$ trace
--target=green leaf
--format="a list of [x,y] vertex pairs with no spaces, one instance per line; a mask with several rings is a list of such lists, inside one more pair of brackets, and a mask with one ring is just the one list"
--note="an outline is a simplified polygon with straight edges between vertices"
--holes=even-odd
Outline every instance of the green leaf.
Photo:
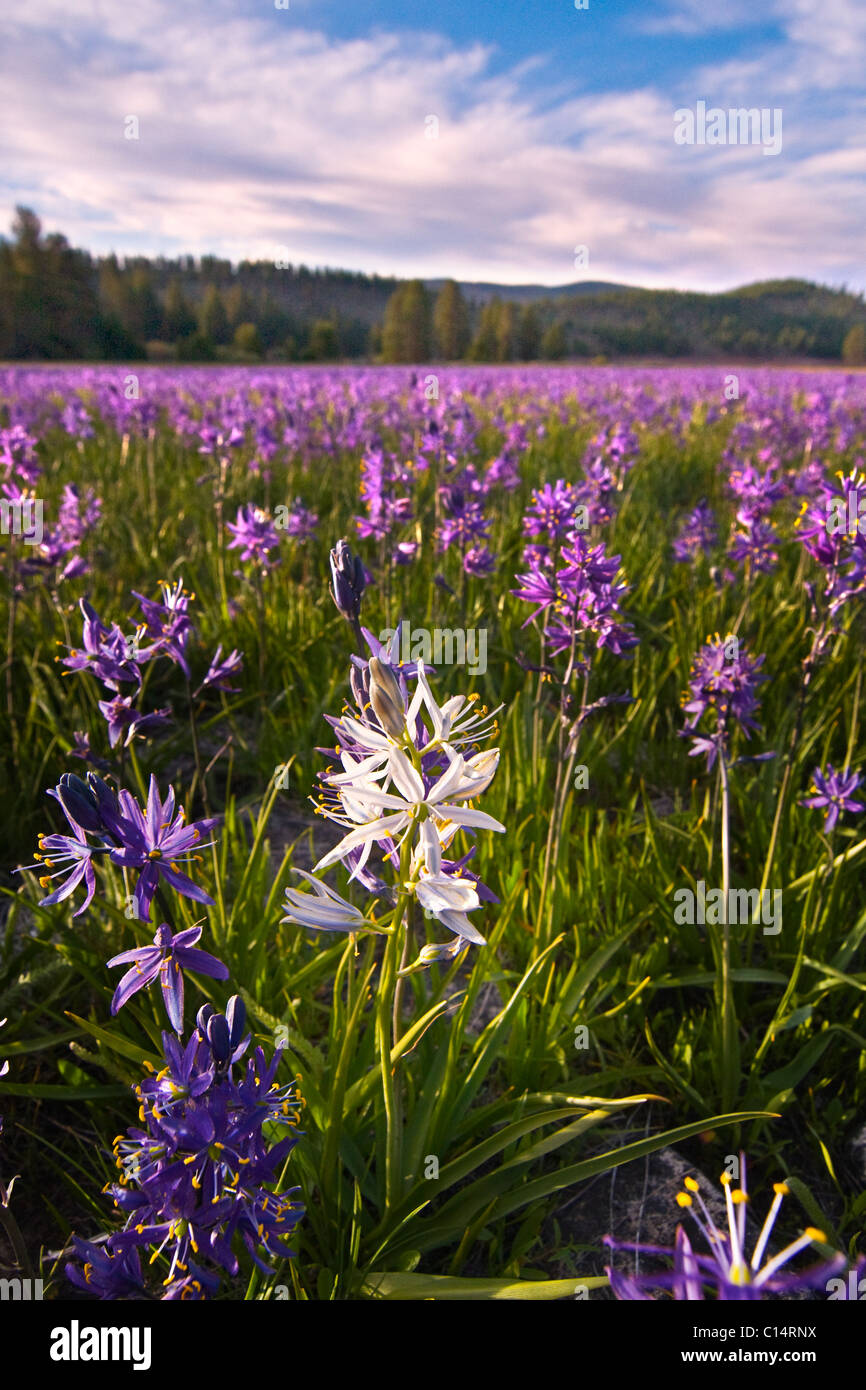
[[429,1300],[489,1301],[496,1300],[539,1301],[574,1298],[582,1287],[590,1289],[608,1286],[607,1277],[579,1277],[548,1281],[519,1281],[504,1279],[467,1278],[407,1273],[372,1273],[367,1275],[361,1289],[362,1295],[371,1298],[408,1301]]

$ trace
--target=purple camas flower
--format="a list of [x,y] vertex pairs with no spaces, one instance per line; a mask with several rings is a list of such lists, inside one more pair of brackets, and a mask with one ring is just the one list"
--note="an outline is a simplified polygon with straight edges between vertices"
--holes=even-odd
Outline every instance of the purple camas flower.
[[[681,736],[694,736],[689,756],[707,753],[709,771],[719,755],[728,756],[731,738],[737,726],[747,737],[759,728],[753,717],[758,708],[757,685],[769,678],[760,671],[765,656],[753,659],[742,649],[738,639],[730,636],[724,640],[717,634],[705,643],[694,658],[688,688],[682,699],[683,708],[688,717]],[[709,716],[710,727],[706,734],[697,734],[698,726],[705,716]]]
[[858,467],[845,475],[838,473],[838,487],[822,480],[819,495],[810,502],[804,501],[801,513],[796,523],[799,539],[812,558],[822,567],[825,581],[823,596],[829,622],[834,625],[839,614],[866,593],[866,514],[866,498],[866,478]]
[[213,900],[178,868],[178,860],[198,857],[190,852],[205,847],[200,837],[215,824],[213,818],[184,826],[183,808],[175,814],[174,793],[172,789],[163,803],[152,775],[145,811],[126,790],[116,796],[108,785],[93,773],[88,773],[86,781],[67,773],[49,793],[59,803],[72,830],[72,835],[40,835],[38,862],[26,868],[58,870],[40,878],[40,886],[47,887],[54,878],[66,876],[63,885],[41,901],[42,906],[54,905],[68,897],[83,879],[87,891],[84,904],[74,915],[79,917],[93,899],[96,884],[93,862],[100,855],[107,856],[111,863],[141,870],[134,894],[138,919],[148,920],[152,901],[162,879],[181,895],[212,906]]
[[128,791],[120,791],[118,795],[119,814],[115,828],[120,844],[110,854],[113,863],[141,870],[134,893],[138,916],[142,920],[149,920],[151,904],[162,879],[180,895],[211,906],[214,900],[178,869],[178,862],[198,858],[193,852],[203,848],[202,835],[216,823],[213,817],[186,825],[183,807],[175,811],[174,791],[170,788],[165,801],[161,799],[155,777],[151,775],[146,806],[143,810]]
[[545,640],[553,654],[571,650],[573,642],[583,645],[592,636],[598,649],[607,648],[618,656],[638,644],[630,624],[621,621],[620,600],[628,590],[626,584],[619,580],[620,556],[607,556],[603,544],[591,548],[584,535],[573,530],[559,552],[564,565],[555,572],[549,567],[537,562],[527,573],[516,576],[521,588],[510,592],[535,606],[535,611],[523,626],[542,613],[554,610],[545,630]]
[[139,1251],[133,1247],[117,1250],[112,1237],[95,1241],[88,1241],[73,1236],[72,1251],[75,1259],[65,1264],[66,1275],[74,1285],[85,1292],[102,1300],[140,1299],[145,1292]]
[[132,639],[127,638],[115,623],[110,630],[103,624],[96,612],[86,600],[80,599],[79,604],[83,618],[82,649],[70,648],[68,657],[56,658],[69,671],[90,670],[111,691],[119,693],[119,684],[126,683],[141,684],[141,676],[138,667],[139,660],[151,653],[141,653]]
[[732,535],[728,550],[728,556],[734,563],[742,564],[748,561],[756,572],[769,573],[778,565],[779,558],[778,551],[779,538],[773,526],[765,520],[747,518],[741,522],[745,529]]
[[18,424],[7,428],[0,428],[0,468],[5,468],[7,479],[16,475],[29,486],[34,486],[42,471],[35,450],[39,440],[34,436],[30,435],[22,425]]
[[492,523],[484,517],[482,504],[463,487],[456,485],[446,485],[439,490],[445,519],[440,524],[436,533],[437,548],[440,553],[447,551],[455,543],[464,551],[485,540]]
[[530,504],[523,518],[523,530],[525,535],[534,539],[541,538],[547,546],[555,546],[562,542],[574,527],[574,518],[578,502],[573,485],[558,478],[553,484],[545,483],[542,488],[533,490]]
[[701,553],[709,554],[717,543],[717,529],[713,511],[705,501],[701,501],[682,523],[678,534],[673,544],[674,559],[681,563],[687,562],[694,563]]
[[354,517],[359,537],[365,539],[385,540],[395,526],[402,525],[412,519],[412,502],[406,491],[411,481],[409,468],[401,464],[395,455],[386,453],[381,447],[374,445],[367,449],[360,462],[361,480],[359,489],[367,515]]
[[304,506],[300,500],[296,498],[291,509],[286,507],[280,507],[276,508],[275,523],[277,529],[284,530],[289,537],[300,542],[316,538],[316,531],[319,521],[318,515]]
[[229,680],[241,669],[243,662],[242,656],[235,648],[227,658],[222,658],[222,645],[220,644],[217,648],[202,682],[194,693],[196,697],[206,689],[220,690],[226,693],[238,693],[238,688],[229,684]]
[[189,602],[195,599],[195,594],[185,590],[184,583],[181,578],[172,586],[164,580],[161,585],[162,600],[151,600],[133,590],[144,615],[144,624],[138,635],[143,632],[150,638],[152,645],[145,652],[139,653],[138,660],[146,661],[156,654],[164,655],[181,669],[187,680],[190,674],[186,656],[186,647],[193,624],[189,614]]
[[226,529],[231,533],[232,538],[227,548],[241,550],[241,561],[252,562],[265,571],[280,563],[280,557],[271,558],[271,551],[279,550],[280,542],[279,535],[269,515],[263,509],[251,506],[238,508],[235,524],[227,523]]
[[159,978],[169,1020],[176,1034],[183,1031],[184,987],[183,969],[224,980],[229,977],[226,965],[207,952],[194,947],[202,934],[202,927],[198,925],[174,935],[166,923],[158,927],[152,946],[134,948],[116,955],[107,962],[108,968],[131,962],[132,968],[122,978],[115,991],[111,1006],[111,1015],[116,1015],[135,993]]
[[751,463],[732,469],[728,478],[728,484],[738,503],[738,518],[744,525],[748,522],[766,518],[777,501],[784,496],[786,488],[784,480],[779,479],[777,465],[771,464],[762,475]]
[[774,1198],[750,1258],[746,1249],[746,1213],[750,1199],[747,1191],[745,1155],[740,1155],[741,1186],[735,1189],[727,1172],[720,1179],[724,1190],[728,1223],[727,1232],[718,1230],[700,1193],[698,1181],[688,1176],[684,1182],[685,1190],[677,1195],[678,1205],[691,1216],[708,1252],[694,1249],[684,1228],[678,1225],[673,1248],[646,1246],[605,1237],[603,1242],[613,1251],[630,1251],[654,1257],[667,1257],[671,1267],[652,1273],[630,1276],[608,1267],[606,1271],[617,1299],[651,1301],[651,1291],[658,1291],[676,1300],[699,1301],[709,1296],[719,1301],[756,1301],[768,1294],[787,1294],[825,1287],[827,1279],[847,1267],[846,1257],[841,1253],[800,1273],[780,1273],[791,1260],[814,1244],[827,1245],[826,1234],[810,1226],[778,1254],[764,1261],[768,1245],[781,1204],[789,1189],[785,1182],[774,1183]]
[[171,722],[171,712],[168,707],[145,714],[141,713],[134,708],[131,696],[125,697],[117,695],[110,701],[98,701],[98,707],[107,723],[110,747],[114,748],[125,731],[124,746],[129,746],[135,736],[157,727],[163,726]]
[[[187,1044],[163,1033],[165,1067],[136,1086],[142,1124],[115,1141],[114,1152],[121,1179],[109,1189],[120,1212],[126,1215],[125,1227],[102,1242],[75,1242],[75,1253],[83,1268],[73,1261],[65,1266],[72,1282],[105,1300],[140,1287],[139,1251],[153,1251],[149,1266],[161,1255],[169,1266],[161,1297],[166,1300],[204,1299],[220,1290],[222,1272],[238,1277],[242,1249],[266,1275],[274,1272],[265,1259],[284,1259],[294,1255],[286,1240],[304,1212],[292,1191],[277,1193],[273,1190],[296,1140],[298,1095],[293,1084],[280,1086],[275,1079],[283,1052],[279,1047],[269,1063],[261,1047],[241,1066],[250,1038],[242,1038],[245,1019],[242,1001],[234,995],[223,1016],[205,1005]],[[265,1138],[265,1127],[278,1126],[289,1133],[274,1143]]]
[[850,771],[846,768],[837,773],[829,763],[825,774],[817,767],[813,773],[812,794],[798,803],[806,808],[825,809],[824,834],[833,832],[842,811],[861,812],[866,808],[866,803],[854,799],[852,794],[856,791],[861,781],[861,774]]
[[496,563],[493,554],[485,546],[475,546],[468,550],[463,559],[463,567],[466,573],[475,577],[487,577],[495,571]]

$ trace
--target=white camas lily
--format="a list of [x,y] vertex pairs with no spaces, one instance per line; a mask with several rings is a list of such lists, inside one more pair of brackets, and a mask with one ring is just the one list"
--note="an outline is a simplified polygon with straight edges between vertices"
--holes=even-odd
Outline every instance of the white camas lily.
[[436,917],[442,924],[466,941],[481,945],[487,944],[485,939],[469,920],[465,914],[481,907],[481,901],[473,880],[459,873],[450,875],[442,872],[440,838],[433,822],[429,820],[420,825],[420,841],[413,857],[411,881],[406,884],[407,889],[414,892],[421,906]]
[[378,845],[393,867],[400,866],[393,932],[409,897],[454,934],[449,943],[424,945],[416,963],[399,971],[402,976],[435,962],[453,961],[470,943],[484,945],[486,940],[467,916],[482,906],[476,879],[455,865],[446,873],[441,854],[461,829],[504,832],[506,826],[468,803],[487,790],[498,768],[498,748],[463,756],[458,747],[475,743],[480,733],[489,733],[495,716],[474,712],[475,696],[451,698],[440,707],[431,693],[422,662],[418,662],[418,687],[404,713],[404,693],[384,657],[373,657],[369,664],[369,702],[358,716],[346,714],[336,724],[343,745],[336,748],[342,768],[322,774],[318,812],[348,830],[339,843],[316,863],[312,875],[299,871],[314,891],[286,890],[287,920],[316,930],[352,932],[385,930],[365,917],[315,876],[341,860],[348,860],[352,878],[371,883],[364,871],[374,845]]
[[289,888],[285,890],[287,913],[280,921],[292,922],[311,929],[327,931],[353,931],[368,929],[371,925],[361,912],[324,883],[303,870],[295,869],[295,873],[307,880],[315,890],[313,894]]
[[430,817],[449,839],[457,828],[483,829],[504,832],[505,826],[488,814],[459,804],[481,793],[489,784],[495,771],[490,755],[498,756],[497,749],[467,761],[459,754],[453,754],[446,769],[429,790],[425,790],[422,777],[402,750],[393,746],[388,752],[387,768],[394,786],[394,792],[385,792],[376,783],[374,770],[361,764],[352,771],[326,779],[330,785],[338,788],[343,814],[331,809],[326,810],[327,817],[343,824],[356,826],[316,864],[315,870],[320,871],[344,858],[349,851],[360,847],[362,852],[355,873],[365,864],[375,842],[387,838],[401,843],[407,833]]
[[[502,706],[488,713],[485,707],[476,712],[475,707],[477,696],[453,696],[440,706],[434,696],[427,680],[423,661],[418,660],[417,687],[405,715],[405,730],[395,717],[388,719],[392,732],[373,727],[350,715],[344,715],[339,722],[356,746],[371,755],[370,766],[383,766],[391,750],[408,746],[414,736],[417,720],[425,710],[433,727],[432,736],[418,750],[422,756],[441,748],[450,753],[467,744],[489,736],[496,731],[496,715]],[[381,661],[376,669],[381,670]]]

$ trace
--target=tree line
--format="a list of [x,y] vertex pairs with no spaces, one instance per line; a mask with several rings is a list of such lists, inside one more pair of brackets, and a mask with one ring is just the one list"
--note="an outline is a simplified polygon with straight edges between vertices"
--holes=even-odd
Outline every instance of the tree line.
[[696,358],[724,355],[763,358],[821,358],[866,363],[866,308],[863,297],[798,281],[772,282],[717,296],[619,287],[599,293],[552,295],[518,304],[507,297],[507,288],[482,302],[467,297],[453,279],[432,292],[423,282],[274,262],[229,262],[216,257],[97,257],[75,248],[59,233],[45,234],[36,213],[19,206],[8,238],[0,238],[0,360],[323,361],[354,359],[413,364],[433,360],[504,363],[577,357],[608,360],[633,356]]

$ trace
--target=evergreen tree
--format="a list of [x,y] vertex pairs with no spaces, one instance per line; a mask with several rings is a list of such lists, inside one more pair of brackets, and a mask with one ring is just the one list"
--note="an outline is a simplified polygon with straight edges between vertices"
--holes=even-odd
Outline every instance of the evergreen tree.
[[210,284],[207,289],[199,311],[199,329],[203,336],[215,345],[223,345],[229,341],[229,324],[227,312],[220,292],[216,285]]
[[849,330],[844,339],[842,347],[842,359],[845,364],[858,366],[866,364],[866,327],[861,323],[857,323]]
[[547,360],[560,360],[566,356],[567,348],[563,324],[557,320],[548,327],[543,336],[541,347],[541,356]]
[[163,306],[163,332],[167,341],[174,342],[191,335],[196,330],[196,320],[185,297],[179,280],[175,279],[168,285]]
[[421,363],[430,359],[432,344],[432,320],[429,296],[421,280],[414,280],[402,283],[390,298],[386,307],[383,328],[382,347],[385,361],[395,363]]
[[436,297],[433,315],[434,339],[436,354],[447,362],[462,359],[470,343],[469,311],[464,297],[456,281],[447,280]]
[[517,352],[522,361],[531,361],[537,359],[540,353],[541,333],[541,327],[537,307],[531,302],[522,308],[517,331]]
[[498,359],[499,325],[502,302],[499,296],[495,296],[483,306],[477,331],[471,345],[469,355],[471,360],[478,362],[490,362]]

